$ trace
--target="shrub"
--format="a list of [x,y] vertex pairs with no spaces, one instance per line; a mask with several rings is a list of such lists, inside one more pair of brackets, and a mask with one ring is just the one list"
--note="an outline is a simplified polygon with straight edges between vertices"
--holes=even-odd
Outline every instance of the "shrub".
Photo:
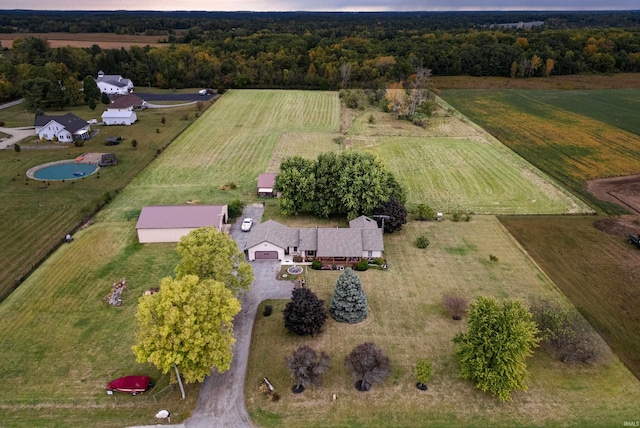
[[384,258],[380,257],[376,258],[375,257],[374,263],[379,266],[382,266],[384,263]]
[[601,348],[596,334],[588,323],[576,311],[568,309],[547,300],[542,300],[535,303],[531,308],[533,319],[537,324],[542,347],[551,353],[559,360],[565,363],[589,363],[594,362],[601,356]]
[[457,209],[459,210],[454,210],[452,213],[452,220],[455,222],[463,221],[468,222],[470,221],[474,213],[470,211],[465,211],[461,210]]
[[19,144],[15,143],[14,146],[14,150],[16,153],[20,153],[21,149],[21,146]]
[[134,139],[131,141],[131,145],[133,149],[136,149],[138,143],[136,139]]
[[430,243],[428,238],[423,234],[423,235],[418,236],[416,239],[415,244],[418,248],[423,249],[427,248]]
[[355,264],[355,270],[358,271],[364,271],[368,270],[368,261],[366,260],[361,260]]
[[416,208],[415,210],[416,220],[423,221],[434,220],[436,215],[434,209],[429,206],[430,205],[424,204],[419,204]]
[[469,304],[466,298],[454,295],[448,294],[443,297],[443,305],[450,315],[454,320],[460,320],[466,313],[468,309]]
[[219,86],[217,89],[217,94],[220,94],[221,95],[225,93],[226,92],[226,88],[223,86]]
[[313,260],[311,264],[311,268],[315,270],[321,270],[323,265],[321,261],[319,260]]
[[432,373],[432,364],[428,359],[424,358],[423,359],[419,359],[417,363],[415,368],[416,378],[418,384],[416,386],[421,389],[426,389],[426,384],[430,381]]
[[293,255],[292,260],[296,263],[301,263],[303,260],[302,256],[298,255]]
[[272,305],[266,305],[264,308],[263,312],[263,316],[267,317],[271,315],[272,313],[272,309],[273,309]]
[[244,205],[242,201],[238,199],[234,199],[231,203],[228,204],[228,214],[230,218],[236,218],[242,215]]
[[490,261],[493,262],[498,262],[498,257],[492,254],[490,254],[489,257]]
[[83,147],[84,145],[84,140],[75,140],[74,143],[75,147]]
[[375,119],[373,115],[371,114],[368,119],[368,123],[373,124],[375,123]]

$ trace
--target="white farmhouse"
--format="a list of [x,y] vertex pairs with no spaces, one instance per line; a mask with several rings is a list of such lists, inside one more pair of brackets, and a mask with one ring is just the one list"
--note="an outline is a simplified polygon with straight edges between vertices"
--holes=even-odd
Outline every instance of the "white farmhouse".
[[137,121],[137,114],[135,110],[139,110],[147,108],[147,103],[139,97],[133,94],[128,94],[126,95],[117,95],[113,97],[111,102],[108,106],[106,111],[101,116],[104,125],[130,125]]
[[116,94],[127,94],[134,91],[134,86],[131,80],[123,78],[121,75],[106,75],[103,71],[99,71],[96,83],[101,92],[109,95]]
[[34,123],[35,131],[40,140],[52,141],[66,143],[70,143],[77,139],[85,140],[90,138],[90,126],[86,121],[71,113],[68,113],[62,116],[57,116],[39,115],[35,117]]

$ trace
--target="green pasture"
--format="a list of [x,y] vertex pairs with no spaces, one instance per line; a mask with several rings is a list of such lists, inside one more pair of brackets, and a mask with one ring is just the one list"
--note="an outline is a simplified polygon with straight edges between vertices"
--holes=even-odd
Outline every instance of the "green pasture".
[[469,118],[499,139],[505,145],[602,212],[611,213],[623,212],[621,207],[598,200],[586,191],[586,180],[636,174],[640,173],[640,157],[637,150],[640,139],[637,130],[638,95],[638,90],[612,91],[541,91],[510,90],[444,90],[441,94],[444,99]]
[[[10,150],[0,150],[0,216],[3,222],[0,255],[3,265],[0,271],[0,300],[5,297],[16,284],[60,243],[65,235],[91,216],[95,209],[109,200],[129,182],[165,147],[195,119],[197,111],[193,105],[162,110],[148,109],[138,113],[138,122],[131,126],[93,126],[99,132],[95,137],[85,142],[83,147],[66,144],[42,143],[35,138],[22,141],[20,154]],[[29,168],[45,163],[60,160],[70,160],[85,152],[116,153],[119,161],[118,166],[103,168],[96,174],[75,180],[49,182],[27,179],[26,172]],[[96,113],[85,106],[73,108],[73,112],[83,118],[96,117]],[[127,139],[117,146],[104,146],[106,136],[122,136]],[[18,106],[3,110],[2,114],[16,114],[21,118],[23,107]],[[136,150],[130,144],[134,138],[138,142]],[[66,112],[47,112],[53,115],[60,115]],[[166,121],[163,126],[160,119],[166,116]]]
[[[425,132],[403,122],[396,127],[388,116],[377,112],[375,124],[359,117],[353,123],[363,129],[361,136],[348,133],[339,142],[340,108],[337,93],[293,91],[229,91],[190,126],[196,108],[141,112],[138,125],[102,128],[98,138],[79,148],[0,151],[0,193],[6,236],[0,255],[18,268],[2,281],[10,285],[17,271],[39,260],[32,252],[56,248],[63,235],[108,198],[112,200],[93,218],[95,223],[74,234],[74,243],[61,245],[0,307],[0,380],[4,383],[0,401],[1,424],[11,426],[122,426],[157,423],[153,415],[161,408],[172,408],[172,422],[181,422],[196,405],[198,385],[191,385],[186,402],[179,399],[179,391],[167,389],[168,377],[159,375],[151,366],[137,364],[130,349],[134,342],[135,312],[138,297],[166,275],[171,275],[177,260],[173,245],[138,245],[135,232],[135,216],[142,206],[153,204],[224,203],[240,197],[246,202],[254,201],[257,174],[274,169],[276,153],[295,153],[311,157],[331,147],[379,151],[391,168],[401,169],[394,157],[422,156],[437,165],[436,159],[426,157],[430,150],[447,157],[444,170],[466,162],[465,171],[476,171],[477,178],[465,177],[458,186],[461,194],[479,183],[494,183],[497,176],[478,166],[483,162],[502,162],[501,167],[526,170],[526,163],[514,163],[509,152],[487,144],[473,128],[444,114]],[[572,414],[572,421],[592,421],[597,425],[633,417],[630,403],[638,403],[638,382],[613,358],[599,366],[568,370],[540,354],[533,359],[531,391],[518,395],[513,403],[502,404],[456,379],[451,338],[463,326],[445,317],[439,304],[444,291],[505,297],[562,296],[492,216],[475,216],[470,223],[410,223],[402,233],[385,236],[390,270],[364,273],[372,314],[366,322],[351,329],[331,324],[321,338],[334,356],[335,371],[328,382],[340,396],[333,410],[327,410],[329,390],[307,391],[293,409],[286,394],[280,404],[266,402],[252,390],[256,376],[273,376],[282,394],[289,386],[284,367],[275,364],[300,340],[284,336],[277,315],[257,325],[252,361],[268,352],[270,358],[254,363],[247,380],[247,397],[252,416],[262,424],[297,423],[291,415],[304,409],[316,425],[370,425],[376,420],[387,426],[415,425],[428,415],[434,423],[562,424]],[[111,148],[123,161],[118,166],[74,182],[45,184],[26,180],[23,175],[29,167],[47,161],[72,158],[83,152],[104,151],[104,134],[126,136],[125,143]],[[346,349],[369,338],[378,340],[394,361],[395,372],[386,385],[367,395],[355,395],[340,367]],[[104,388],[108,380],[130,373],[152,375],[157,385],[152,392],[135,397],[106,395]],[[436,370],[432,389],[420,396],[412,385],[410,369],[417,357],[433,358]],[[536,178],[531,187],[546,195],[548,207],[569,212],[567,195],[554,200],[556,187]],[[113,283],[124,276],[129,285],[120,308],[111,307],[103,300]],[[312,283],[326,300],[335,279],[330,272],[311,273]],[[418,233],[427,233],[433,245],[419,253],[411,244]],[[262,328],[278,329],[274,340],[260,339]],[[277,216],[274,200],[267,202],[267,215]],[[597,407],[585,404],[604,391]],[[277,374],[262,374],[268,360]],[[310,224],[306,216],[290,222]],[[273,359],[271,345],[281,339]],[[490,253],[500,258],[498,263],[489,262]],[[129,143],[136,137],[139,147],[134,150]],[[462,147],[475,144],[478,153]],[[450,132],[457,140],[444,138]],[[406,162],[413,168],[419,161]]]
[[[567,305],[567,300],[493,216],[475,216],[469,223],[439,222],[423,223],[410,221],[401,232],[385,236],[385,251],[389,266],[387,271],[371,270],[359,274],[363,282],[369,305],[369,317],[360,324],[350,325],[328,320],[324,332],[315,337],[298,337],[285,331],[282,314],[286,301],[268,301],[275,308],[271,317],[263,317],[260,309],[255,321],[245,389],[247,408],[252,419],[258,426],[296,426],[304,414],[304,426],[349,426],[412,427],[435,426],[561,426],[579,424],[590,426],[614,426],[628,418],[636,418],[640,389],[640,383],[609,350],[600,364],[588,366],[567,366],[553,360],[540,349],[528,362],[530,378],[528,391],[514,394],[512,402],[503,403],[488,394],[476,390],[471,383],[458,378],[453,336],[464,329],[464,321],[453,321],[440,305],[444,294],[453,292],[470,300],[479,295],[525,299],[547,298]],[[393,371],[386,382],[366,393],[357,392],[343,365],[344,358],[354,346],[365,341],[375,341],[390,359]],[[305,344],[330,355],[333,364],[321,387],[310,387],[301,394],[293,394],[290,389],[293,384],[283,359],[296,348]],[[307,286],[328,304],[339,272],[308,270]],[[433,363],[434,375],[427,392],[416,389],[413,368],[418,358],[429,358]],[[257,388],[263,377],[267,377],[281,396],[279,402],[270,402]],[[412,244],[419,234],[425,234],[431,242],[427,250],[419,250]],[[491,262],[489,255],[497,256],[498,261]]]

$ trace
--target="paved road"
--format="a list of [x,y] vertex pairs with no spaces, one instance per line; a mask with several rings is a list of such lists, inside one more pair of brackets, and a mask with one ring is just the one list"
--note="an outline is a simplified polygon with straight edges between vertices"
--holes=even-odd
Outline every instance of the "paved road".
[[[234,330],[236,341],[233,351],[234,355],[230,370],[222,374],[215,372],[206,378],[201,387],[199,398],[194,414],[182,424],[174,426],[180,428],[210,428],[215,427],[248,428],[252,427],[244,402],[243,392],[253,323],[258,306],[262,300],[290,298],[293,286],[290,282],[276,280],[276,275],[280,268],[280,261],[264,261],[251,262],[255,279],[250,289],[242,298],[242,311],[234,318]],[[231,228],[231,235],[238,243],[243,251],[249,234],[240,230],[241,216]],[[259,205],[253,205],[245,208],[243,217],[252,217],[255,224],[259,223],[263,213],[263,207]]]

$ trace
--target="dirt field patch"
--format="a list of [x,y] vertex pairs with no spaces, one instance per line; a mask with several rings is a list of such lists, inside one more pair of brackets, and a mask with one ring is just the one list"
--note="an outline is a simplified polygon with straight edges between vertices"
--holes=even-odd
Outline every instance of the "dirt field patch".
[[116,49],[123,48],[128,49],[132,46],[144,46],[149,45],[155,47],[168,45],[159,43],[162,36],[128,35],[122,35],[107,33],[80,33],[76,34],[66,33],[12,33],[8,34],[0,34],[0,42],[2,46],[12,48],[14,40],[19,38],[22,39],[32,37],[43,38],[47,40],[51,48],[56,48],[68,46],[83,48],[87,48],[97,44],[104,49]]
[[615,203],[630,211],[633,215],[623,215],[616,217],[611,217],[600,220],[594,223],[594,227],[600,230],[613,235],[626,236],[630,234],[640,234],[640,175],[630,175],[632,176],[618,177],[605,179],[591,180],[587,181],[587,189],[595,196],[600,199]]

